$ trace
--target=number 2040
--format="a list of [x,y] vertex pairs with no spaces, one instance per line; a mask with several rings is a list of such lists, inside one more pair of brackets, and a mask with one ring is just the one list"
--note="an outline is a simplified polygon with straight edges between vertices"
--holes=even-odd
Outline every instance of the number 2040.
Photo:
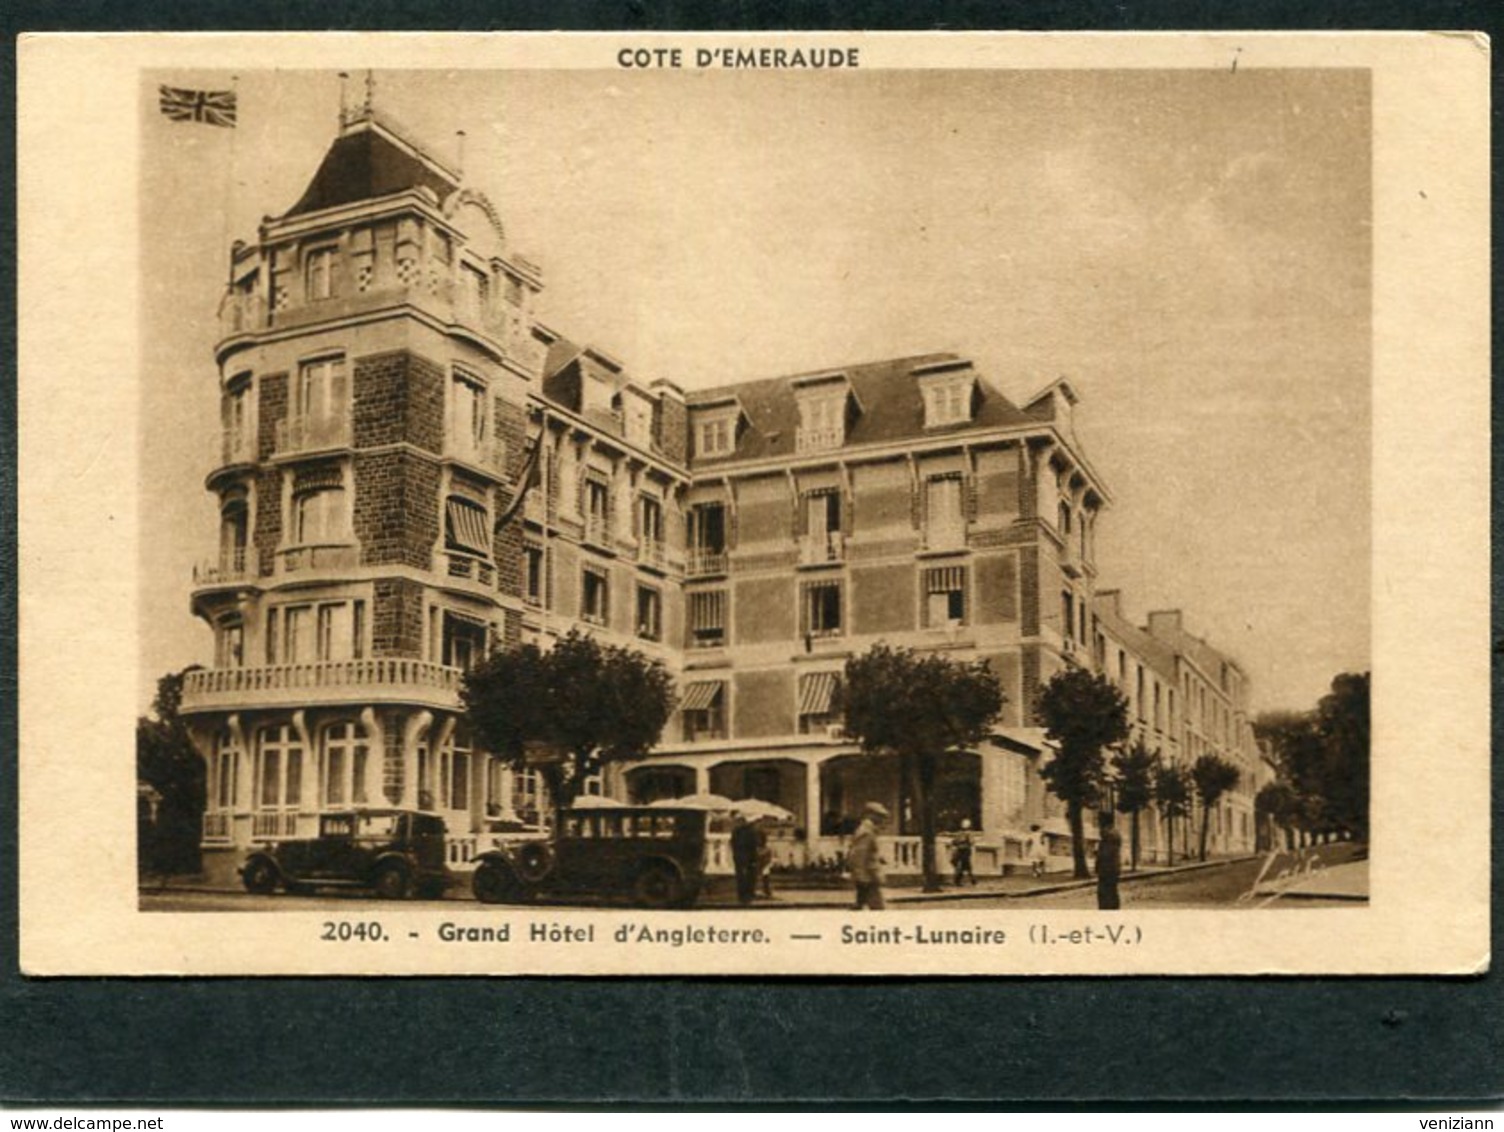
[[388,938],[381,924],[375,921],[359,922],[340,921],[338,922],[324,922],[320,939],[324,941],[345,942],[353,941],[378,942]]

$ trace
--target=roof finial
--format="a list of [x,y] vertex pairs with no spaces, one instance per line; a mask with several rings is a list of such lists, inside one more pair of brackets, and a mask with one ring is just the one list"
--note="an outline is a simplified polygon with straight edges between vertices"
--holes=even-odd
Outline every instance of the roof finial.
[[462,178],[464,174],[466,139],[466,131],[462,129],[456,131],[457,145],[456,173]]
[[348,105],[348,84],[349,76],[348,72],[342,71],[338,73],[339,81],[340,103],[338,124],[341,129],[347,126],[350,120]]
[[374,116],[375,81],[373,69],[367,69],[365,80],[365,100],[363,109],[365,116],[370,117]]

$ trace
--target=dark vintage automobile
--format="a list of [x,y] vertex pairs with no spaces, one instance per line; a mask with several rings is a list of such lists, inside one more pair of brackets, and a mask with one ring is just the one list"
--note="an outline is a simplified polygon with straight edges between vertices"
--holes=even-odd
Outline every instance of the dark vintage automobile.
[[239,871],[246,890],[263,895],[280,887],[293,893],[322,886],[371,888],[384,898],[399,899],[414,895],[435,896],[441,894],[447,880],[444,819],[432,814],[396,809],[362,809],[321,814],[318,837],[281,841],[250,853]]
[[708,814],[700,809],[626,807],[565,810],[556,837],[500,847],[479,857],[473,880],[474,895],[484,903],[528,902],[545,896],[580,896],[630,900],[639,905],[656,908],[693,906],[704,884]]

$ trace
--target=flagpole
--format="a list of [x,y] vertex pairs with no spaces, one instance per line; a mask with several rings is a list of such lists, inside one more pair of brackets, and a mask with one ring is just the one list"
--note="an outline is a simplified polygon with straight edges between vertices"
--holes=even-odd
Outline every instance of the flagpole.
[[239,129],[238,75],[231,75],[231,102],[235,115],[230,124],[229,152],[225,174],[225,188],[222,198],[222,228],[221,247],[227,256],[227,288],[233,289],[235,256],[231,244],[231,227],[236,199],[237,136]]

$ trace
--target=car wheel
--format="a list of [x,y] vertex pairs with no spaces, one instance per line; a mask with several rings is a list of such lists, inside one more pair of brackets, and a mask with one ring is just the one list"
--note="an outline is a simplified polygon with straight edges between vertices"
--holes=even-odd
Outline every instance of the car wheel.
[[472,889],[476,899],[483,903],[491,904],[517,902],[524,898],[524,889],[511,867],[501,861],[485,861],[476,870],[472,879]]
[[248,892],[260,895],[272,894],[275,890],[279,879],[277,870],[271,862],[263,858],[259,858],[246,866],[242,877],[244,886]]
[[638,904],[653,908],[673,907],[683,899],[686,890],[683,880],[671,866],[660,862],[645,865],[638,874],[634,885],[633,894]]
[[547,842],[535,841],[522,846],[516,854],[516,867],[517,873],[522,882],[531,886],[536,886],[550,875],[554,867],[554,853],[551,845]]
[[400,900],[407,897],[411,888],[408,870],[401,864],[391,863],[382,866],[375,875],[373,885],[378,895],[385,899]]

